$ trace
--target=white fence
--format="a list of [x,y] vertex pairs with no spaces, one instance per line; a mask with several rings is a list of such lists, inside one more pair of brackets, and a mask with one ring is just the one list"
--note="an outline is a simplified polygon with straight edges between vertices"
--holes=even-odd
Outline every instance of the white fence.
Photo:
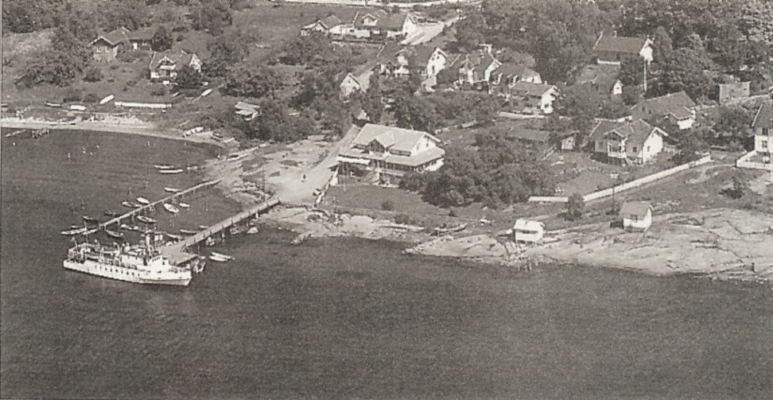
[[166,109],[172,107],[172,103],[150,103],[130,102],[116,101],[113,103],[118,107],[137,108],[160,109]]
[[736,166],[740,168],[756,169],[763,170],[769,170],[773,167],[773,163],[765,163],[749,161],[750,158],[754,156],[758,152],[752,151],[739,158],[736,162]]
[[[613,188],[606,189],[583,196],[584,201],[587,202],[610,196],[614,193],[618,193],[642,186],[642,185],[656,181],[674,174],[680,172],[711,162],[712,160],[710,154],[698,160],[669,169],[662,171],[619,185]],[[557,197],[533,196],[528,199],[529,202],[539,202],[564,203],[568,201],[568,197]]]

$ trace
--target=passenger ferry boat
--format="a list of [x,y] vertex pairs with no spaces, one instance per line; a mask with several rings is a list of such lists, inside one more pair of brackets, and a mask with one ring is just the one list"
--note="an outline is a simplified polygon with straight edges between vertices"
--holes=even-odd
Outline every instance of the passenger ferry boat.
[[106,246],[102,246],[97,243],[81,243],[68,250],[68,256],[63,265],[67,269],[107,278],[135,283],[186,286],[190,283],[192,276],[191,269],[180,266],[172,265],[167,258],[161,255],[155,247],[151,245],[151,237],[147,236],[144,245]]

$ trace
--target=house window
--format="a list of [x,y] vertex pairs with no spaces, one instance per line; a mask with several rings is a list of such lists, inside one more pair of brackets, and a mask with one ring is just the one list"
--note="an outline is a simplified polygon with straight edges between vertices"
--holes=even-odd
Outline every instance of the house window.
[[652,146],[647,146],[647,151],[649,152],[651,147]]
[[767,149],[768,147],[768,142],[767,140],[763,140],[762,139],[761,144],[762,149]]
[[635,154],[637,152],[637,148],[635,145],[632,149],[632,150]]
[[762,128],[762,134],[765,136],[769,136],[769,129],[767,128]]

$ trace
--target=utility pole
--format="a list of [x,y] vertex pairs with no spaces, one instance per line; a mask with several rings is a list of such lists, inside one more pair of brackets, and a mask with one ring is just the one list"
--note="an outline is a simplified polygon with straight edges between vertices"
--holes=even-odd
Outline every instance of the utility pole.
[[647,89],[647,66],[648,62],[645,60],[643,64],[644,64],[643,69],[643,92],[646,93]]

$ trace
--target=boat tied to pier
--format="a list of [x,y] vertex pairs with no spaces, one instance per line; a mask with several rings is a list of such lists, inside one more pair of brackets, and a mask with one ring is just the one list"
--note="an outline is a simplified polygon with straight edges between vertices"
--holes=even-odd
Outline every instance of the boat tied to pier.
[[198,266],[185,266],[172,265],[166,257],[162,256],[151,242],[149,235],[143,245],[102,246],[97,242],[93,244],[85,242],[76,245],[68,250],[68,254],[63,263],[65,269],[116,280],[134,283],[166,285],[187,286],[192,278],[191,269]]
[[142,222],[148,224],[155,224],[157,221],[154,219],[153,218],[142,215],[137,215],[137,219]]
[[151,202],[147,199],[143,197],[137,197],[136,199],[139,204],[145,205],[149,205],[150,203]]
[[164,189],[166,192],[173,193],[177,193],[181,191],[181,189],[174,188],[170,187],[164,187]]
[[158,171],[162,174],[179,174],[185,171],[182,169],[161,169]]
[[95,218],[88,216],[83,215],[83,220],[89,223],[98,223],[99,221]]
[[165,210],[173,214],[175,214],[179,213],[179,209],[171,204],[167,203],[164,203],[163,206]]

